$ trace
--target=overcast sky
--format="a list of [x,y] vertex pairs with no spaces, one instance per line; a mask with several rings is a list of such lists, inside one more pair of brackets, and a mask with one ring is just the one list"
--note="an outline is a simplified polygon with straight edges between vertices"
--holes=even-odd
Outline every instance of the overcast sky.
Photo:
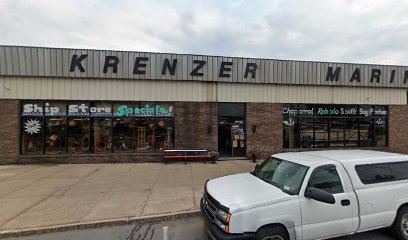
[[408,65],[408,0],[227,0],[64,0],[0,0],[0,44],[38,46],[125,50],[184,53],[286,59],[347,62],[390,64]]

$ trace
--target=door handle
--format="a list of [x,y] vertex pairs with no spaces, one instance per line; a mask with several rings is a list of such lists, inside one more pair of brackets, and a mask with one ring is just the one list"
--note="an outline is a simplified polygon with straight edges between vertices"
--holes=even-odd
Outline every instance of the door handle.
[[349,201],[351,200],[346,199],[344,200],[342,200],[341,203],[342,206],[349,206],[351,202]]

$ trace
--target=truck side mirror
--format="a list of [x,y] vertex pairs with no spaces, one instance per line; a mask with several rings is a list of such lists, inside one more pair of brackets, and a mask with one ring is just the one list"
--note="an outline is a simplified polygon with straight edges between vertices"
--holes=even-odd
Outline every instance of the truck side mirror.
[[314,200],[330,204],[335,204],[335,199],[333,195],[327,192],[317,188],[312,187],[308,187],[305,192],[305,197],[307,198],[314,199]]

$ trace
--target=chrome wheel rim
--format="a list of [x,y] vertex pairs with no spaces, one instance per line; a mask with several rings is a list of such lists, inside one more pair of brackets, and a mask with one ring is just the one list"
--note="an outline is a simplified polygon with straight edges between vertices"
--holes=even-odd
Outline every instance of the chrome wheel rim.
[[263,238],[262,240],[283,240],[285,239],[281,236],[279,235],[276,235],[272,236],[268,236]]
[[408,214],[405,214],[402,218],[401,224],[401,228],[402,232],[405,237],[408,237]]

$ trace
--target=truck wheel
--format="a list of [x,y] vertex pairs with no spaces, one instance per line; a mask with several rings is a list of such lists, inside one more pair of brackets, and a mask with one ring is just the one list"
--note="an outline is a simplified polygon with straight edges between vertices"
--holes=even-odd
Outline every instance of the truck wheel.
[[256,240],[289,240],[289,237],[287,233],[283,227],[279,226],[265,226],[267,227],[263,227],[257,231],[256,236]]
[[403,240],[408,240],[408,207],[404,206],[406,207],[403,207],[399,210],[395,221],[392,227],[393,231],[396,235],[398,239]]

